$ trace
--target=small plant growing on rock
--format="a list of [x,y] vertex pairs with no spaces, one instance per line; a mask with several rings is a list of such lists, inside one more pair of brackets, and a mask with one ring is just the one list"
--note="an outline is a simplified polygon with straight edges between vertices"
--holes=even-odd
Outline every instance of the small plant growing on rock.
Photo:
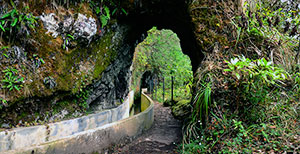
[[45,64],[45,61],[41,58],[39,58],[37,54],[33,54],[33,62],[35,66],[35,68],[39,68],[42,64]]
[[20,91],[21,86],[22,88],[22,84],[24,80],[24,78],[22,77],[17,76],[18,72],[16,69],[12,68],[8,68],[1,72],[5,73],[5,76],[3,80],[2,81],[3,85],[2,87],[9,90],[10,91],[14,90],[14,89],[18,91]]
[[69,46],[72,40],[74,40],[74,37],[70,34],[65,35],[63,37],[63,41],[64,39],[63,45],[62,45],[64,50],[68,50],[68,46]]
[[110,11],[108,7],[106,6],[104,6],[102,13],[100,16],[100,18],[102,25],[101,27],[103,28],[107,25],[109,20],[110,20]]
[[43,81],[46,86],[51,89],[55,88],[57,84],[56,83],[53,77],[49,76],[47,77],[43,80]]
[[16,9],[15,5],[12,2],[13,9],[2,16],[0,18],[0,28],[3,33],[9,32],[9,38],[11,41],[11,38],[16,38],[16,35],[29,35],[30,33],[30,29],[34,29],[37,24],[37,18],[30,13],[23,13],[28,11],[28,7],[24,8],[24,10],[22,10],[22,12]]
[[6,100],[4,98],[0,97],[0,104],[1,102],[0,106],[0,110],[4,107],[2,106],[7,106],[8,104]]
[[78,101],[78,105],[84,109],[85,111],[88,107],[87,100],[89,96],[89,90],[85,89],[82,89],[81,87],[80,91],[76,94],[76,97]]

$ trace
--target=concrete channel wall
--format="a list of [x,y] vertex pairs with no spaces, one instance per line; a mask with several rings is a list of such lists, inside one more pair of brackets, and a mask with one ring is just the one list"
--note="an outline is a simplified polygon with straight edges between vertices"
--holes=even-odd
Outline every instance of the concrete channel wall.
[[106,149],[127,139],[138,135],[151,127],[154,119],[153,107],[154,107],[152,100],[146,95],[142,94],[142,97],[146,98],[144,101],[149,104],[148,108],[142,113],[128,118],[129,114],[130,105],[133,101],[133,92],[130,92],[129,96],[124,102],[124,103],[117,108],[99,113],[83,117],[51,124],[40,126],[14,129],[10,131],[0,132],[0,153],[11,153],[15,154],[18,153],[22,154],[43,153],[55,154],[66,153],[84,153],[101,152]]
[[98,113],[89,115],[74,119],[44,125],[29,127],[18,128],[7,131],[0,132],[0,153],[6,151],[18,149],[37,145],[58,140],[72,135],[92,129],[101,127],[107,124],[124,119],[129,117],[130,104],[132,104],[133,100],[133,90],[121,105],[116,108]]

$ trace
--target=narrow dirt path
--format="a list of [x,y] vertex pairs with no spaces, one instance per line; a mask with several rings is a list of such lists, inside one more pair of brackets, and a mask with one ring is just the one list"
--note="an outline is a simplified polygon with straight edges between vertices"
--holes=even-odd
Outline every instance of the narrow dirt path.
[[155,115],[154,116],[154,122],[152,127],[146,132],[134,140],[130,143],[120,148],[116,148],[114,154],[168,154],[172,154],[177,153],[176,151],[177,145],[181,142],[182,136],[181,129],[182,123],[174,118],[171,113],[171,109],[167,107],[163,107],[162,103],[155,102],[154,111]]

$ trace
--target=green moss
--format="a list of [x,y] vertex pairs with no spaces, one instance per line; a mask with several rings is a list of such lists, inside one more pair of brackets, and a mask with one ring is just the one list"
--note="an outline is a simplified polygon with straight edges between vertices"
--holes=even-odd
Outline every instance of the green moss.
[[81,47],[70,52],[71,53],[66,53],[62,56],[57,59],[58,63],[55,65],[57,72],[59,75],[57,76],[58,86],[57,88],[66,91],[70,91],[74,94],[78,92],[82,88],[86,85],[90,84],[93,80],[97,80],[101,78],[102,72],[109,66],[116,56],[117,51],[113,48],[111,48],[112,44],[111,41],[116,32],[110,32],[106,34],[101,38],[97,41],[93,43],[88,47]]
[[[46,62],[33,72],[31,67],[23,67],[20,71],[24,75],[25,81],[24,86],[27,88],[21,92],[10,94],[8,99],[11,103],[20,102],[30,96],[45,97],[53,95],[55,92],[60,91],[68,92],[71,94],[76,94],[81,89],[92,83],[92,82],[101,78],[103,72],[115,59],[122,40],[122,35],[119,36],[118,32],[110,29],[110,24],[107,28],[107,32],[102,37],[97,40],[92,42],[88,47],[77,42],[77,47],[68,51],[63,50],[61,46],[63,42],[60,36],[54,39],[50,34],[45,34],[46,31],[40,22],[40,26],[36,28],[36,33],[32,34],[33,43],[29,45],[26,50],[28,59],[32,59],[34,54],[36,54]],[[44,85],[43,79],[50,76],[53,78],[57,84],[56,88],[50,89]]]
[[117,52],[117,51],[113,50],[115,49],[111,47],[111,42],[112,38],[114,35],[114,33],[110,33],[108,34],[102,38],[102,42],[98,44],[97,43],[98,48],[97,50],[95,67],[93,73],[93,78],[98,79],[99,79],[101,74],[106,68],[110,63],[111,62],[116,58]]
[[177,102],[178,104],[178,100],[173,100],[173,101],[170,99],[168,99],[164,101],[163,104],[166,108],[167,107],[175,105]]
[[186,118],[190,113],[191,109],[190,100],[180,100],[179,102],[172,106],[172,114],[173,114],[175,118],[182,119]]

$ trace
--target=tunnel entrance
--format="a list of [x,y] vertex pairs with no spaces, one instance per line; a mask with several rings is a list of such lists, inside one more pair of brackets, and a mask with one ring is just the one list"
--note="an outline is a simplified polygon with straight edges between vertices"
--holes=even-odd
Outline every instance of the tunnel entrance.
[[[198,43],[195,36],[195,25],[193,25],[189,10],[190,1],[182,0],[157,0],[153,1],[141,0],[132,1],[131,5],[127,6],[128,16],[123,16],[118,18],[119,23],[122,24],[128,25],[130,28],[128,32],[127,39],[128,44],[133,44],[137,45],[137,41],[139,43],[144,40],[139,37],[154,26],[155,26],[159,29],[168,29],[173,31],[180,39],[180,44],[183,53],[189,56],[191,60],[193,73],[196,73],[197,69],[200,65],[204,57],[201,46]],[[128,3],[123,2],[127,5]]]
[[152,89],[153,91],[153,83],[154,85],[153,80],[154,78],[152,73],[150,72],[152,71],[147,71],[143,73],[141,77],[140,88],[141,89],[147,88],[151,94],[152,91],[153,93]]
[[[139,94],[142,88],[147,88],[149,93],[152,97],[154,99],[160,102],[163,102],[171,98],[172,94],[172,86],[173,88],[173,96],[175,100],[190,99],[191,97],[191,87],[193,80],[193,75],[191,61],[189,57],[183,53],[180,45],[180,41],[176,33],[170,30],[163,29],[159,31],[155,26],[147,32],[148,36],[146,37],[144,41],[137,45],[134,55],[133,59],[132,72],[132,78],[131,89],[136,91],[135,92]],[[173,79],[173,87],[172,84],[172,77]]]

